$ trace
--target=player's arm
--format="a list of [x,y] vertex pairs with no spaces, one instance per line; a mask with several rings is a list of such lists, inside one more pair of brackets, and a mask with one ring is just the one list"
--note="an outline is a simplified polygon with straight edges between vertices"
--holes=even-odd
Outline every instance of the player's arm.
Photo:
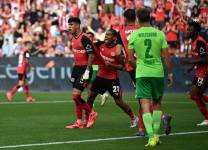
[[124,57],[120,49],[118,49],[116,50],[116,54],[118,61],[118,65],[113,64],[109,62],[106,62],[106,66],[109,66],[117,70],[123,70],[124,69],[124,65],[125,63],[123,57]]
[[28,52],[25,53],[26,62],[28,65],[29,70],[30,69],[34,69],[34,68],[31,64],[29,60],[31,56],[32,55]]
[[128,44],[128,60],[130,64],[134,69],[135,71],[136,67],[136,61],[135,57],[134,42],[134,38],[133,34],[134,34],[133,32],[130,36]]
[[197,59],[186,59],[182,61],[182,63],[191,64],[195,64],[193,65],[200,64],[208,64],[208,56],[207,52],[206,45],[205,43],[201,41],[197,41],[197,43],[196,47],[198,51],[198,54],[201,56]]
[[128,57],[130,65],[134,68],[135,71],[136,68],[136,60],[134,55],[135,53],[134,49],[129,49],[128,52]]
[[85,80],[89,79],[89,76],[90,70],[92,66],[94,58],[94,50],[95,52],[94,47],[92,42],[88,37],[84,36],[83,35],[81,42],[83,46],[86,51],[86,52],[88,55],[88,62],[87,67],[84,74],[83,75],[83,79],[87,79]]
[[122,58],[120,59],[123,59],[124,65],[126,62],[126,55],[124,49],[124,44],[123,44],[120,32],[118,32],[117,35],[116,47],[116,51],[119,52],[120,50],[122,54]]
[[171,86],[173,83],[173,65],[171,59],[171,57],[168,51],[168,48],[164,48],[163,50],[162,48],[161,55],[164,59],[165,64],[167,69],[168,77],[168,86]]
[[168,77],[168,86],[171,86],[173,83],[173,66],[170,54],[169,54],[167,42],[165,38],[165,36],[163,32],[162,35],[162,46],[161,55],[164,59],[165,64],[167,69]]

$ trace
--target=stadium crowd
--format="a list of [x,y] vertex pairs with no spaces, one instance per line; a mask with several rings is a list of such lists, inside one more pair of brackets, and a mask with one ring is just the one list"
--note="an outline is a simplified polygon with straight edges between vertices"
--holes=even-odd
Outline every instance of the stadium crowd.
[[156,27],[165,32],[170,49],[171,55],[178,57],[188,57],[190,54],[189,41],[185,40],[188,23],[191,20],[200,21],[202,28],[201,33],[205,38],[208,30],[208,0],[0,0],[0,57],[11,57],[19,54],[22,46],[22,42],[29,39],[33,42],[33,55],[41,57],[53,57],[58,56],[73,57],[70,39],[68,32],[68,25],[67,20],[72,16],[76,16],[80,18],[82,22],[82,29],[85,31],[89,31],[94,33],[96,39],[103,41],[106,29],[112,27],[119,30],[120,27],[124,24],[123,13],[125,9],[132,8],[138,9],[144,6],[151,7],[152,9],[152,13],[151,24]]

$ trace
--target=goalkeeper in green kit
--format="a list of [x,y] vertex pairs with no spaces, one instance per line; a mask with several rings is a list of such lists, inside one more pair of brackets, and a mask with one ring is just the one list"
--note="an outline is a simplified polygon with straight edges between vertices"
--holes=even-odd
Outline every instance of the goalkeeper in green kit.
[[[156,28],[151,27],[150,22],[150,10],[147,8],[142,8],[137,11],[138,20],[140,24],[140,28],[131,34],[128,45],[129,53],[129,61],[132,66],[136,69],[136,98],[140,101],[142,109],[143,115],[143,119],[146,130],[149,138],[148,143],[144,146],[148,146],[152,147],[158,145],[160,142],[158,134],[160,128],[162,111],[161,110],[161,102],[164,90],[164,71],[162,62],[160,57],[163,57],[165,64],[167,68],[168,78],[168,86],[171,86],[173,83],[172,64],[170,56],[168,52],[168,48],[164,33]],[[153,99],[153,105],[154,109],[151,114],[150,107],[150,100]],[[134,55],[136,55],[136,61],[134,56]]]

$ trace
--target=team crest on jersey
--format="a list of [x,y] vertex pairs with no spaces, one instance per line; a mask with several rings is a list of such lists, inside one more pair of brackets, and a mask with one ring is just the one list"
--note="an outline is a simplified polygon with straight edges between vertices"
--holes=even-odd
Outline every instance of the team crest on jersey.
[[111,52],[111,55],[112,57],[115,56],[115,52]]

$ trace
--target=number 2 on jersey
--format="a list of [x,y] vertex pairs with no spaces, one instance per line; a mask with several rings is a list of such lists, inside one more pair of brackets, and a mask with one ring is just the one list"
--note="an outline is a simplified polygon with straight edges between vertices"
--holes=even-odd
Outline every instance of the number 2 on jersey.
[[145,58],[152,58],[153,56],[149,54],[152,46],[152,41],[149,39],[145,39],[144,41],[144,45],[147,46],[145,53]]

